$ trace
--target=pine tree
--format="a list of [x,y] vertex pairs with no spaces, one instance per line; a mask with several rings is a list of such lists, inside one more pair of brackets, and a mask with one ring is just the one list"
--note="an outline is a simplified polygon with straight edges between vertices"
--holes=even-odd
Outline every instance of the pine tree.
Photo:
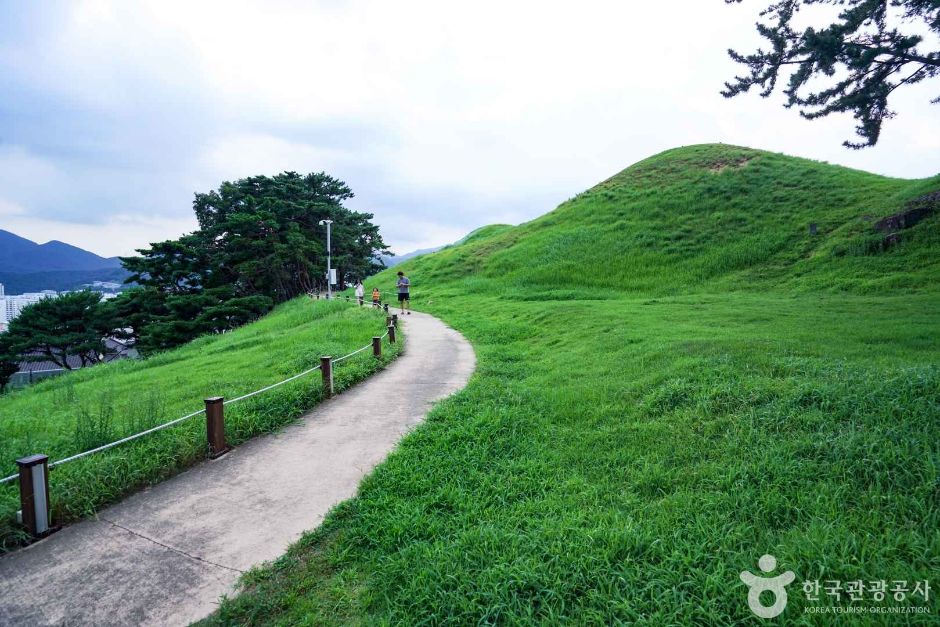
[[[769,97],[776,89],[782,71],[790,71],[784,93],[787,99],[786,108],[797,107],[801,115],[808,119],[817,119],[834,113],[851,112],[857,121],[856,132],[861,141],[844,141],[846,147],[858,149],[877,144],[884,121],[896,116],[887,103],[894,90],[940,76],[940,50],[924,50],[926,33],[933,38],[940,36],[940,0],[778,0],[759,13],[766,21],[757,23],[757,31],[770,42],[770,50],[761,49],[746,55],[729,49],[730,57],[748,68],[749,74],[725,83],[724,97],[731,98],[759,85],[763,97]],[[804,8],[818,11],[819,7],[811,5],[831,5],[839,8],[838,18],[828,25],[807,26],[801,30],[796,24],[799,11]],[[743,0],[725,0],[729,5]]]

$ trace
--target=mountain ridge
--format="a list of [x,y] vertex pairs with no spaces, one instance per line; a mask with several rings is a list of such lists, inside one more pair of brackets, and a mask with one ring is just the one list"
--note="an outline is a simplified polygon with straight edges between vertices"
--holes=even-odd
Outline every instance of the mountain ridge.
[[5,291],[10,294],[39,291],[47,289],[61,291],[77,289],[94,281],[122,282],[129,274],[122,268],[119,257],[106,258],[59,240],[52,240],[41,244],[0,228],[0,281],[5,287]]
[[34,272],[55,271],[94,270],[120,267],[120,260],[116,257],[106,258],[63,241],[53,240],[40,244],[4,229],[0,229],[0,272],[30,273]]
[[388,268],[392,267],[410,259],[426,254],[439,251],[446,246],[438,246],[434,247],[414,250],[407,253],[396,255],[381,256],[380,259],[384,264]]

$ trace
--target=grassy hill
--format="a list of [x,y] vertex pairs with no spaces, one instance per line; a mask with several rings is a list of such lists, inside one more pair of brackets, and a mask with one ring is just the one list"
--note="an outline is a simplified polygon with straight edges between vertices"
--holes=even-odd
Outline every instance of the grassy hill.
[[[704,289],[783,288],[792,291],[818,290],[863,293],[917,289],[940,275],[938,215],[905,232],[900,245],[883,254],[870,245],[879,238],[872,228],[873,221],[899,211],[906,201],[940,188],[940,177],[918,181],[891,179],[851,169],[744,148],[706,145],[667,151],[635,165],[561,205],[555,211],[515,228],[496,226],[480,229],[461,246],[450,248],[409,267],[418,285],[438,285],[472,277],[460,287],[518,298],[609,298],[629,294],[681,294]],[[810,223],[819,225],[816,237],[809,234]]]
[[[47,454],[52,462],[139,432],[200,409],[206,397],[223,396],[229,399],[281,380],[317,365],[321,355],[341,356],[369,343],[384,328],[384,313],[342,302],[312,301],[305,297],[283,304],[257,322],[222,335],[204,336],[182,347],[141,361],[122,361],[73,372],[0,397],[0,477],[16,473],[14,460],[34,453]],[[115,448],[53,469],[49,475],[54,520],[59,523],[82,517],[140,487],[162,480],[206,457],[205,416],[197,417]],[[286,425],[322,398],[319,372],[225,408],[226,436],[231,445]],[[20,502],[15,482],[0,486],[0,552],[24,539],[13,521]],[[372,357],[351,359],[335,369],[335,384],[342,390],[381,366]],[[401,345],[385,346],[383,361],[393,358]]]
[[[461,244],[398,266],[412,279],[414,305],[440,316],[470,338],[478,354],[478,370],[467,389],[442,404],[320,529],[306,536],[276,563],[247,575],[242,595],[225,602],[209,623],[332,624],[346,622],[403,624],[558,623],[729,624],[754,622],[739,575],[767,552],[796,577],[783,618],[789,624],[829,624],[833,615],[803,613],[807,606],[853,605],[848,599],[807,601],[803,581],[934,580],[940,568],[940,221],[938,212],[893,238],[873,228],[878,219],[904,210],[912,200],[940,188],[940,177],[917,181],[891,179],[830,165],[742,148],[708,145],[672,150],[636,164],[529,224],[485,228]],[[929,605],[933,614],[905,617],[911,623],[930,622],[939,609],[933,595],[904,603],[867,601],[865,606]],[[392,271],[365,282],[393,290]],[[897,615],[867,615],[861,622],[896,623]]]

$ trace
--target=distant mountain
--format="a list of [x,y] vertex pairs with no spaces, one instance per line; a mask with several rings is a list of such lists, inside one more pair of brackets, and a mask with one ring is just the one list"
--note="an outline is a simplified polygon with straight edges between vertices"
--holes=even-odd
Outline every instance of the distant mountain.
[[121,283],[130,274],[122,268],[118,257],[105,258],[66,243],[54,240],[42,245],[7,231],[0,229],[0,280],[8,295],[49,289],[59,291],[74,290],[94,281],[109,281]]
[[444,246],[432,247],[434,248],[421,249],[400,255],[386,256],[381,256],[380,259],[382,260],[386,267],[391,267],[412,258],[422,255],[427,254],[441,250]]
[[117,257],[105,258],[90,252],[63,242],[54,240],[41,244],[36,243],[7,231],[0,229],[0,272],[29,273],[55,271],[81,271],[120,268],[120,262]]

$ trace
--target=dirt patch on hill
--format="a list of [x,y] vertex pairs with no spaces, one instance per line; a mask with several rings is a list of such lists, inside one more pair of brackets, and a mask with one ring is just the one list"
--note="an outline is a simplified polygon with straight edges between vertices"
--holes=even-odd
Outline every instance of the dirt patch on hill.
[[708,169],[711,172],[715,174],[719,174],[729,169],[740,169],[746,166],[754,157],[744,157],[733,161],[720,160],[713,163]]

